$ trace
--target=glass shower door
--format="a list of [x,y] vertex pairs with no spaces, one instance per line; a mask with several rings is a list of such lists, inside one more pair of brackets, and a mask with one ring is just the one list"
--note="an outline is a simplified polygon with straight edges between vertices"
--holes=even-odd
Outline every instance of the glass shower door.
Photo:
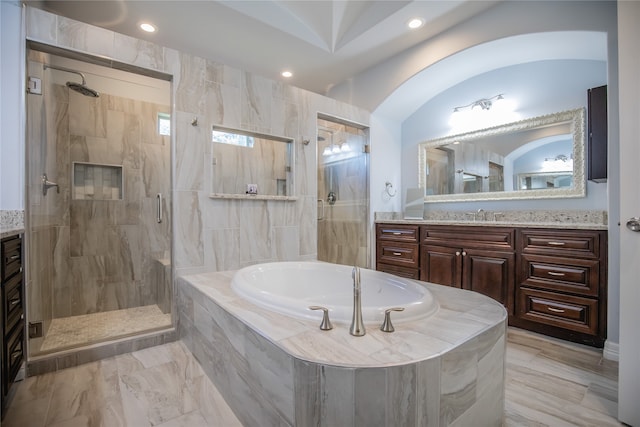
[[339,264],[359,266],[367,268],[370,264],[370,256],[368,224],[369,201],[368,193],[369,160],[367,151],[368,141],[368,129],[323,118],[318,118],[318,149],[317,192],[318,206],[317,248],[319,260]]

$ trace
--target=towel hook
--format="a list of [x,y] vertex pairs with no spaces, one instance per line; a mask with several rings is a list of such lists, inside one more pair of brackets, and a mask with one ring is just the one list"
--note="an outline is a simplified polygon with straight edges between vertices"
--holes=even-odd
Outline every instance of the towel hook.
[[[397,192],[393,187],[393,185],[389,182],[387,181],[385,184],[385,191],[390,197],[394,197],[395,196]],[[393,194],[392,192],[393,190]]]

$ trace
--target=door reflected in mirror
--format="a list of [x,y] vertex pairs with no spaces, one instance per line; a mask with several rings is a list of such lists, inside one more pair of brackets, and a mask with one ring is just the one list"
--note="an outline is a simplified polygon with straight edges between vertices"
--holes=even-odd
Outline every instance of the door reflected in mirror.
[[585,197],[584,162],[584,108],[529,119],[481,130],[424,142],[419,145],[419,185],[425,189],[425,202],[477,200]]

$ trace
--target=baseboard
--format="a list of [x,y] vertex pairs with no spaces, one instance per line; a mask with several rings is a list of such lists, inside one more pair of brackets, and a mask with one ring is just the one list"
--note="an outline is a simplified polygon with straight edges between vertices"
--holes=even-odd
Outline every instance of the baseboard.
[[619,343],[613,342],[609,340],[607,340],[604,345],[603,354],[604,359],[615,361],[619,361]]

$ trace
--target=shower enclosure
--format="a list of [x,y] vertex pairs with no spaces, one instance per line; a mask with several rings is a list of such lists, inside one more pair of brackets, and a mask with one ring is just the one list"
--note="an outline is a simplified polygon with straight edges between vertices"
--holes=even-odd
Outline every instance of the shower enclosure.
[[27,294],[28,349],[30,358],[171,327],[172,286],[171,275],[171,175],[171,147],[169,129],[170,82],[37,50],[31,47],[27,56],[27,113],[26,152],[27,188],[26,192]]
[[367,268],[370,264],[370,252],[368,219],[369,213],[368,181],[369,177],[368,128],[320,115],[317,121],[318,130],[317,157],[318,161],[317,176],[318,221],[317,232],[317,251],[319,260],[333,263],[357,266]]

